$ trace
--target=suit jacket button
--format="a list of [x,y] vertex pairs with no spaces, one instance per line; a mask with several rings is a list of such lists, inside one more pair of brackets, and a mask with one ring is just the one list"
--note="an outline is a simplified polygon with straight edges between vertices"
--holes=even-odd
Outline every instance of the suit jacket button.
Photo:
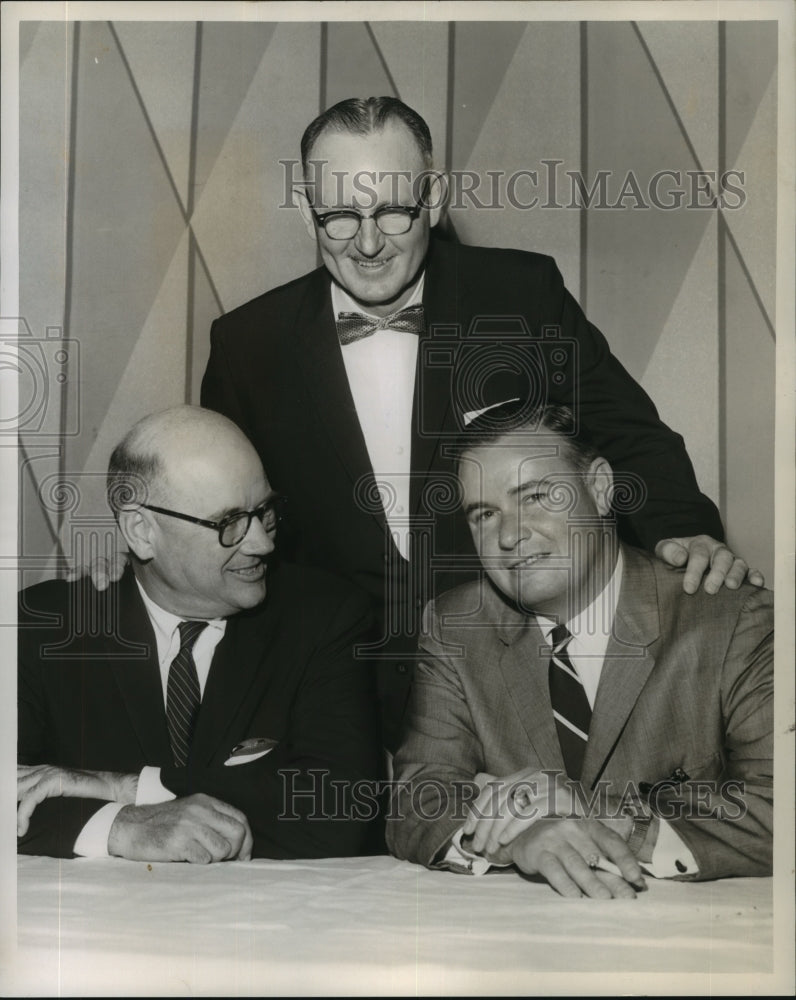
[[407,667],[405,664],[401,663],[396,666],[396,669],[398,673],[403,675],[407,673]]

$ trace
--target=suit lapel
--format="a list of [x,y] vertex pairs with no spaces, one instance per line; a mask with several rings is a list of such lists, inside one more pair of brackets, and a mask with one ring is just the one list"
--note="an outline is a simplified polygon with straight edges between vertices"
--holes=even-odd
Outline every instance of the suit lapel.
[[421,503],[422,491],[425,475],[434,463],[446,431],[454,435],[458,428],[450,424],[451,412],[452,379],[455,368],[455,352],[465,331],[458,329],[459,319],[465,312],[459,299],[464,297],[464,290],[457,289],[455,271],[446,247],[437,247],[432,239],[426,271],[423,298],[426,328],[419,341],[412,418],[412,486],[411,509],[416,514]]
[[349,475],[353,487],[361,478],[373,475],[365,441],[356,411],[336,332],[331,303],[330,280],[325,271],[318,271],[315,280],[301,302],[293,335],[297,346],[296,356],[309,394],[318,415],[317,425],[327,437]]
[[646,555],[623,546],[624,567],[622,584],[612,634],[607,648],[597,693],[581,779],[583,787],[591,787],[601,777],[640,694],[655,664],[655,641],[660,633],[658,598],[654,572]]
[[132,726],[141,747],[144,759],[154,764],[171,762],[171,748],[168,734],[155,635],[136,584],[134,575],[129,568],[118,585],[120,633],[124,641],[140,643],[148,646],[148,654],[142,660],[113,657],[112,670]]
[[532,617],[524,617],[510,609],[505,609],[502,623],[498,628],[498,637],[504,645],[499,665],[508,694],[515,706],[529,742],[535,753],[541,767],[563,770],[564,766],[553,717],[548,684],[549,649],[539,628]]
[[[226,737],[243,708],[256,706],[261,700],[254,690],[267,682],[268,675],[264,668],[264,662],[280,614],[269,594],[266,598],[266,605],[260,610],[235,616],[228,621],[224,636],[216,648],[204,692],[192,745],[192,762],[199,767],[209,766],[220,751],[226,755],[232,750],[233,739]],[[272,734],[263,733],[257,735],[268,736]]]

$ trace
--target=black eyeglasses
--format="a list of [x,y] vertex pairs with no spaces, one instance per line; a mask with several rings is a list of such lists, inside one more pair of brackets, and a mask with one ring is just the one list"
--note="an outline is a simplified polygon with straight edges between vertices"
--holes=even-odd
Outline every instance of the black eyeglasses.
[[221,547],[232,547],[240,543],[246,536],[255,517],[259,520],[267,533],[273,533],[284,515],[285,497],[277,496],[270,499],[265,503],[250,511],[242,511],[231,514],[220,521],[214,521],[203,519],[150,504],[141,504],[145,509],[212,529],[217,531]]
[[327,212],[322,215],[312,209],[313,215],[319,226],[323,228],[329,238],[335,240],[349,240],[356,236],[364,218],[372,218],[380,231],[386,235],[401,235],[408,232],[423,207],[419,205],[406,207],[398,206],[384,206],[378,209],[371,215],[365,216],[354,210],[340,210]]
[[423,181],[423,187],[420,200],[412,206],[401,206],[389,205],[378,208],[370,215],[365,215],[354,209],[334,210],[320,214],[311,206],[311,210],[316,221],[330,239],[337,240],[348,240],[356,236],[364,219],[372,218],[379,230],[386,235],[402,235],[407,233],[425,205],[425,199],[429,184],[427,176]]

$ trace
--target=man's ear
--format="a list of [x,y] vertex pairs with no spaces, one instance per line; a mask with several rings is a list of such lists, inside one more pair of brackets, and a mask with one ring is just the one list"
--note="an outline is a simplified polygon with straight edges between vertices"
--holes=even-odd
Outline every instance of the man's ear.
[[152,521],[147,512],[140,508],[132,508],[125,510],[121,510],[118,515],[118,522],[119,528],[130,550],[142,561],[148,561],[154,557],[154,527]]
[[607,516],[611,510],[613,487],[613,475],[611,467],[607,460],[601,457],[596,457],[590,465],[586,478],[588,487],[598,511],[601,516]]
[[429,171],[426,175],[429,179],[423,203],[427,208],[429,215],[429,225],[432,229],[438,224],[449,193],[449,183],[447,175],[440,171]]
[[296,186],[293,190],[295,201],[298,207],[305,225],[309,234],[313,241],[317,241],[317,232],[309,198],[304,188]]

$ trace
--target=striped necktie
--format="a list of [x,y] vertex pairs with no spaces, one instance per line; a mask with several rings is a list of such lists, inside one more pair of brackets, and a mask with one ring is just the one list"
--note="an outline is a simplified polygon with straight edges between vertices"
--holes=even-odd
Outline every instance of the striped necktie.
[[184,767],[187,761],[201,698],[198,678],[192,651],[194,645],[200,634],[207,626],[207,621],[181,621],[179,626],[181,645],[170,667],[168,675],[166,713],[175,766]]
[[558,736],[566,771],[569,777],[574,780],[580,779],[587,742],[592,711],[582,683],[567,653],[567,647],[572,637],[565,625],[557,625],[551,633],[552,651],[549,669],[549,682],[551,702]]

